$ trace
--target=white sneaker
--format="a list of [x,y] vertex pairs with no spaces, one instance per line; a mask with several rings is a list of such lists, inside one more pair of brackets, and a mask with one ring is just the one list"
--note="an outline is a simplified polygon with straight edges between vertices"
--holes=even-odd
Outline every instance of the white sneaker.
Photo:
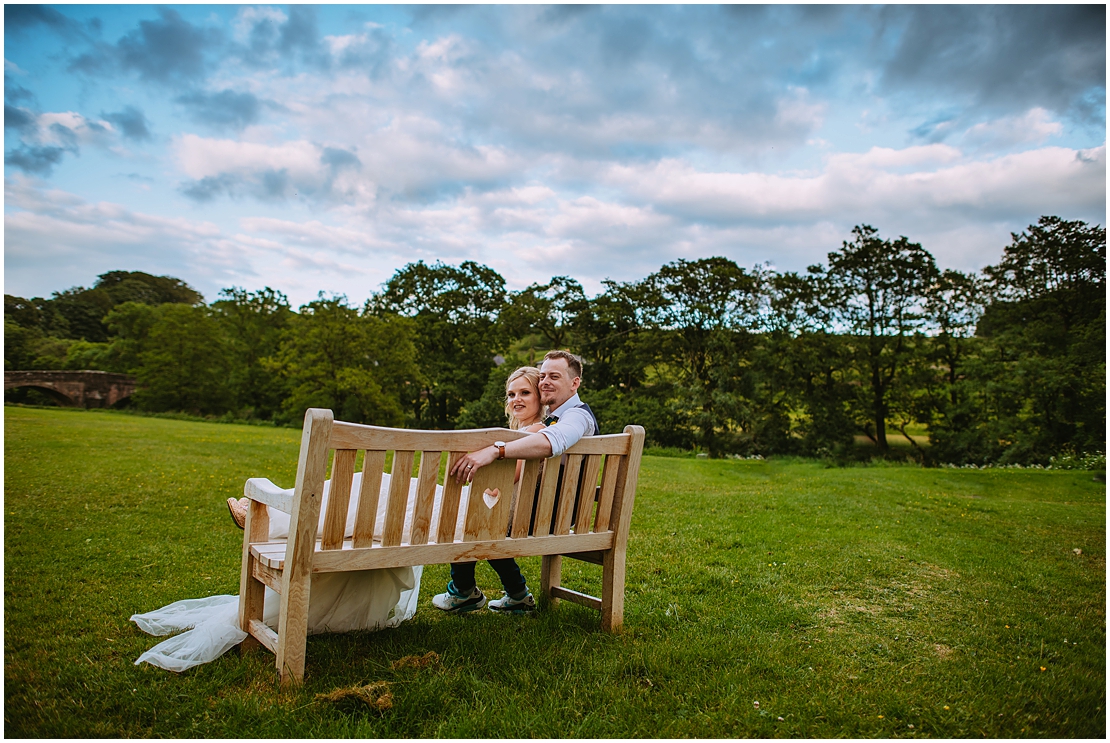
[[530,614],[535,612],[536,608],[536,604],[532,594],[529,591],[522,599],[514,599],[506,593],[503,597],[489,602],[488,607],[491,611],[502,613],[523,614]]
[[465,613],[485,607],[487,601],[485,595],[475,586],[468,594],[463,594],[457,591],[453,581],[449,581],[446,593],[435,595],[432,600],[433,606],[449,613]]

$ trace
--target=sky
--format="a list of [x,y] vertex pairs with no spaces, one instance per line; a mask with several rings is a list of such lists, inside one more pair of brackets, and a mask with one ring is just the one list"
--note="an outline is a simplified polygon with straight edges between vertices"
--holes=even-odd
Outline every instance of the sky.
[[780,271],[803,271],[840,247],[859,223],[924,245],[941,267],[972,271],[997,262],[1012,236],[1045,215],[1106,224],[1105,6],[773,6],[8,5],[4,7],[5,116],[4,292],[29,298],[93,283],[107,270],[132,270],[181,278],[213,302],[224,287],[279,289],[297,306],[326,293],[360,304],[407,262],[477,262],[498,270],[512,290],[570,275],[595,295],[605,279],[635,282],[675,260],[725,256],[745,267],[767,264]]

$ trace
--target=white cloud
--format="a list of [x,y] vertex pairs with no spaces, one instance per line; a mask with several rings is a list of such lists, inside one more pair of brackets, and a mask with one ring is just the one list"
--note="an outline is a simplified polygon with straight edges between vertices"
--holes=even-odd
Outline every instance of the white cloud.
[[1080,206],[1090,210],[1105,202],[1105,146],[1084,153],[1064,148],[1046,148],[976,161],[962,157],[958,150],[946,145],[930,145],[899,150],[876,148],[861,154],[830,155],[822,172],[785,175],[752,172],[740,173],[698,171],[680,160],[667,160],[652,164],[611,166],[600,174],[606,184],[626,190],[633,198],[688,220],[709,220],[734,224],[754,219],[773,222],[835,220],[863,221],[912,214],[926,223],[955,218],[962,222],[971,211],[993,218],[1030,210],[1051,213]]
[[980,146],[1007,147],[1017,144],[1039,143],[1049,138],[1063,133],[1063,125],[1058,121],[1053,120],[1051,113],[1044,108],[1036,107],[1020,116],[1011,116],[980,123],[973,126],[965,133],[964,138],[969,142]]

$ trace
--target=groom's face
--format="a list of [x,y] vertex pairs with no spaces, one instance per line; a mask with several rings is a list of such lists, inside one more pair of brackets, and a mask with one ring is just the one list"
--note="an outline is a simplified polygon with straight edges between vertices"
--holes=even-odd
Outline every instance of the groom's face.
[[580,378],[572,375],[565,359],[555,358],[544,361],[540,369],[539,389],[542,403],[553,409],[563,404],[574,394],[580,383]]

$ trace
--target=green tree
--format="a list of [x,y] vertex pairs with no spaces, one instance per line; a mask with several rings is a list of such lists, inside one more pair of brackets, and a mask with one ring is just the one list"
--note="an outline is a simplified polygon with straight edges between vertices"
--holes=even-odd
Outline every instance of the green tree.
[[384,286],[382,292],[367,300],[366,311],[380,317],[395,314],[412,319],[421,383],[413,388],[408,402],[414,421],[422,428],[452,429],[463,406],[480,397],[494,366],[494,355],[507,345],[508,340],[498,334],[498,316],[506,301],[504,279],[492,269],[467,260],[457,267],[438,262],[429,266],[421,261],[399,269]]
[[268,287],[252,293],[236,286],[220,291],[220,299],[211,305],[226,338],[230,371],[228,383],[232,394],[234,407],[242,417],[271,418],[281,410],[281,404],[286,392],[267,367],[266,361],[276,354],[293,313],[285,294]]
[[1022,233],[1014,235],[999,264],[983,269],[990,282],[992,297],[976,329],[990,349],[974,375],[988,416],[985,438],[996,443],[983,456],[1002,462],[1047,462],[1049,457],[1067,449],[1088,453],[1105,447],[1105,229],[1046,215]]
[[750,383],[745,374],[752,342],[751,330],[756,326],[761,293],[761,274],[747,272],[727,258],[716,257],[692,261],[681,260],[665,265],[640,284],[641,311],[647,324],[656,330],[666,332],[662,354],[677,376],[679,401],[697,443],[713,456],[735,449],[751,438],[750,403],[746,393]]
[[290,320],[279,352],[273,361],[263,363],[286,379],[289,394],[283,403],[286,421],[301,420],[307,407],[331,408],[339,420],[399,427],[404,421],[403,401],[409,397],[417,379],[416,350],[412,342],[412,321],[397,316],[360,314],[348,305],[345,296],[326,298],[322,294],[318,299],[303,306]]
[[159,314],[156,307],[148,304],[133,302],[126,302],[113,308],[104,318],[104,322],[112,338],[104,357],[105,365],[104,370],[128,374],[136,374],[143,365],[142,356],[147,347],[147,340]]
[[521,291],[511,294],[499,316],[501,327],[508,337],[520,338],[532,334],[538,334],[544,349],[566,349],[571,345],[570,340],[575,321],[587,309],[588,301],[580,283],[567,276],[556,276],[545,284],[533,284]]
[[840,251],[828,254],[829,267],[811,266],[809,272],[823,280],[825,291],[822,301],[830,313],[835,329],[852,334],[856,345],[855,356],[861,398],[859,404],[860,429],[883,451],[888,449],[887,424],[894,387],[900,382],[899,375],[917,348],[912,337],[924,328],[926,320],[924,308],[928,290],[936,281],[937,269],[932,255],[905,237],[893,241],[881,239],[874,227],[864,225],[853,228],[853,242],[844,242]]
[[182,411],[200,415],[221,414],[229,408],[230,396],[226,381],[228,372],[226,346],[219,327],[208,308],[179,304],[165,304],[153,309],[155,319],[146,336],[139,357],[140,365],[136,374],[139,388],[134,397],[137,405],[144,409],[158,411]]

